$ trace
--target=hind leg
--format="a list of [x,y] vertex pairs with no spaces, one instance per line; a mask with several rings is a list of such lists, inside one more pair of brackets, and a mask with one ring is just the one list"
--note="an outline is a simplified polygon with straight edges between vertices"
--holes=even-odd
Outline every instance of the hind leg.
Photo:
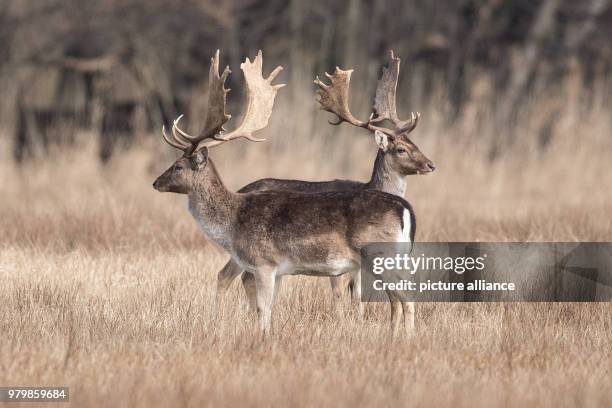
[[273,298],[273,304],[276,304],[278,296],[278,294],[281,288],[282,281],[282,277],[279,275],[278,274],[275,278],[275,288]]
[[410,336],[414,334],[415,328],[415,324],[414,320],[415,316],[415,302],[408,302],[404,301],[401,293],[393,291],[386,291],[389,298],[391,311],[391,329],[393,337],[397,336],[402,329],[406,335]]
[[250,310],[255,312],[257,309],[257,296],[256,298],[257,293],[256,286],[255,277],[252,273],[246,272],[242,276],[242,283],[247,299],[248,304]]
[[401,302],[403,312],[404,320],[403,318],[404,326],[404,330],[407,335],[410,336],[414,335],[415,331],[415,302]]
[[403,323],[404,318],[403,314],[403,310],[401,302],[395,301],[390,301],[391,319],[391,333],[393,337],[397,336]]

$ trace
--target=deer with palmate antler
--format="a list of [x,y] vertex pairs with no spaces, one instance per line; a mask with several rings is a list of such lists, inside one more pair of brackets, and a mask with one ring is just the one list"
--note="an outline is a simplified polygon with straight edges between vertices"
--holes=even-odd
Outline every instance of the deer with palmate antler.
[[[349,86],[352,70],[344,71],[338,68],[333,75],[326,74],[332,85],[326,85],[317,78],[315,82],[319,88],[317,92],[321,108],[336,114],[339,120],[330,124],[337,125],[344,122],[366,129],[372,133],[379,148],[370,180],[365,183],[348,180],[337,180],[318,182],[266,178],[250,183],[238,191],[242,193],[271,190],[286,190],[311,193],[316,192],[351,190],[377,190],[403,197],[406,190],[406,176],[429,173],[435,169],[433,162],[427,158],[409,138],[409,133],[416,128],[420,115],[412,113],[410,119],[404,121],[399,119],[396,110],[396,92],[400,66],[400,60],[391,50],[389,62],[383,68],[382,75],[377,86],[372,114],[368,122],[357,121],[349,110]],[[226,291],[234,279],[243,272],[231,258],[218,275],[218,292]],[[330,278],[334,297],[339,298],[350,284],[349,274]],[[242,276],[242,281],[251,305],[255,307],[255,288],[253,275],[245,272]],[[382,127],[376,126],[386,120],[391,123],[392,127]]]
[[[360,273],[360,249],[371,242],[412,242],[415,231],[414,215],[410,204],[402,198],[378,191],[369,190],[316,193],[309,194],[285,191],[275,191],[251,193],[235,193],[226,188],[209,156],[209,149],[233,139],[242,138],[258,141],[253,134],[267,126],[276,94],[281,85],[272,85],[272,81],[281,68],[277,67],[267,79],[263,78],[261,52],[252,63],[247,59],[241,66],[246,81],[248,103],[244,120],[235,131],[226,132],[222,126],[230,119],[225,110],[227,91],[223,84],[229,73],[228,68],[219,76],[218,69],[218,52],[212,61],[209,77],[210,85],[209,104],[204,129],[195,137],[180,130],[175,122],[170,136],[162,132],[167,143],[183,151],[183,155],[153,183],[154,188],[161,192],[187,194],[189,210],[207,236],[225,249],[240,267],[254,276],[256,288],[256,300],[261,330],[265,334],[269,332],[271,325],[271,312],[277,277],[293,274],[312,274],[335,277],[350,272],[355,283],[354,295],[357,300],[361,296]],[[398,331],[401,321],[406,328],[404,309],[410,310],[395,292],[387,292],[391,300],[393,331]]]

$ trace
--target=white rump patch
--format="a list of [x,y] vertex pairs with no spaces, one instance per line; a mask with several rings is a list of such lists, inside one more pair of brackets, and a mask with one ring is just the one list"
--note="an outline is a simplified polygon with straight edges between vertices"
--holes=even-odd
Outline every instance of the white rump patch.
[[403,228],[400,233],[397,242],[411,242],[411,234],[412,228],[411,217],[410,213],[408,209],[404,209],[403,214]]

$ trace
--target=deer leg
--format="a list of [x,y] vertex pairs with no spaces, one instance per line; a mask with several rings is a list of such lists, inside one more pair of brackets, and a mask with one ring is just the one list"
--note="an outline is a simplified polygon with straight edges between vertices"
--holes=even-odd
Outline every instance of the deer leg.
[[255,277],[252,273],[246,272],[242,274],[242,283],[247,299],[250,310],[254,312],[257,310],[257,291],[256,286]]
[[345,302],[348,300],[350,305],[350,297],[345,296],[343,285],[344,280],[349,275],[347,274],[336,276],[330,276],[330,281],[332,292],[332,305],[334,311],[338,317],[342,316],[346,309],[347,310]]
[[223,315],[224,311],[223,310],[225,305],[222,298],[222,295],[225,295],[234,279],[242,272],[242,270],[237,263],[230,259],[218,274],[217,287],[215,298],[215,316]]
[[400,330],[400,326],[408,336],[414,335],[415,325],[414,321],[415,317],[415,302],[407,302],[402,299],[402,294],[394,291],[387,291],[391,308],[391,328],[393,336],[399,334]]
[[243,272],[239,265],[231,259],[230,259],[223,268],[218,274],[217,289],[217,294],[224,293],[228,290],[233,280]]
[[394,338],[398,335],[401,327],[405,327],[405,317],[404,312],[403,305],[398,296],[396,292],[389,290],[387,292],[390,304],[391,316],[391,333]]
[[403,310],[401,302],[392,300],[390,298],[391,318],[391,333],[394,338],[399,332],[402,321],[404,317],[403,314]]
[[275,278],[275,283],[273,299],[273,304],[276,304],[278,296],[278,294],[281,288],[282,281],[282,277],[279,275],[278,274]]
[[401,302],[404,317],[403,321],[404,325],[404,329],[408,336],[414,335],[415,331],[415,302]]
[[330,282],[332,290],[333,300],[334,302],[338,302],[342,300],[347,294],[352,296],[352,280],[350,274],[346,273],[338,276],[330,276]]
[[353,302],[356,305],[359,318],[362,318],[364,313],[364,305],[361,298],[361,275],[360,268],[357,268],[356,271],[351,273],[350,277],[353,284],[353,289],[351,293]]
[[[257,291],[256,287],[255,278],[253,274],[246,272],[242,275],[242,282],[248,301],[250,310],[255,311],[257,310]],[[273,298],[273,304],[275,304],[277,299],[280,288],[282,283],[281,276],[277,276],[275,282],[275,288]]]
[[342,275],[338,276],[331,276],[330,278],[330,282],[332,291],[332,295],[334,303],[336,303],[341,299],[343,295],[343,291],[342,284],[340,278],[345,275]]
[[265,267],[257,270],[255,274],[257,311],[259,316],[260,326],[261,331],[264,337],[268,336],[270,334],[271,326],[271,312],[274,296],[276,276],[276,268],[272,267]]

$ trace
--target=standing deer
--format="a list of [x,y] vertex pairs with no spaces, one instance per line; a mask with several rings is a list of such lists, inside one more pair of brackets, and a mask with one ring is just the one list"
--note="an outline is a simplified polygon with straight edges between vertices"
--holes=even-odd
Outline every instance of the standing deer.
[[[253,137],[253,133],[266,127],[271,114],[275,96],[281,85],[272,85],[273,79],[283,67],[277,67],[266,80],[262,75],[262,52],[251,63],[248,58],[241,66],[247,86],[247,109],[242,123],[234,131],[226,132],[223,126],[230,117],[225,111],[227,89],[223,85],[230,71],[227,67],[220,76],[218,51],[211,63],[209,103],[204,128],[197,136],[192,136],[178,128],[179,118],[174,121],[171,137],[162,129],[163,138],[170,145],[183,151],[183,155],[153,183],[154,188],[161,192],[172,192],[187,195],[189,211],[209,238],[224,248],[241,269],[253,274],[256,288],[256,301],[261,330],[265,336],[270,332],[271,313],[277,277],[294,274],[334,276],[350,273],[355,284],[354,297],[358,300],[361,295],[360,272],[360,249],[371,242],[412,242],[415,234],[415,216],[409,203],[400,197],[374,190],[339,191],[307,194],[287,191],[272,191],[249,193],[235,193],[226,188],[209,156],[209,148],[242,137],[255,142],[264,140]],[[401,323],[407,330],[405,315],[413,313],[413,303],[400,302],[398,293],[387,291],[391,302],[392,329],[396,333]],[[335,94],[334,88],[328,88],[329,95]]]
[[[374,134],[375,141],[379,148],[370,180],[365,183],[348,180],[338,180],[318,182],[266,178],[250,183],[237,192],[242,193],[273,190],[287,190],[307,193],[349,190],[377,190],[403,197],[406,190],[405,176],[430,172],[436,169],[434,165],[407,136],[417,125],[420,115],[412,114],[410,119],[403,121],[398,118],[396,111],[396,91],[400,66],[400,60],[391,50],[389,63],[384,68],[376,90],[372,116],[368,122],[363,122],[354,118],[349,109],[349,84],[352,70],[344,71],[337,68],[334,75],[325,74],[331,81],[331,85],[326,85],[317,78],[314,83],[319,86],[318,95],[321,108],[337,115],[339,120],[330,124],[338,125],[344,122],[367,129]],[[235,278],[244,271],[231,258],[218,275],[218,291],[223,292],[227,290]],[[349,274],[330,278],[333,293],[336,298],[340,297],[350,285]],[[245,273],[241,278],[251,306],[255,307],[255,284],[253,274]],[[394,124],[392,129],[379,127],[375,125],[386,120]]]

